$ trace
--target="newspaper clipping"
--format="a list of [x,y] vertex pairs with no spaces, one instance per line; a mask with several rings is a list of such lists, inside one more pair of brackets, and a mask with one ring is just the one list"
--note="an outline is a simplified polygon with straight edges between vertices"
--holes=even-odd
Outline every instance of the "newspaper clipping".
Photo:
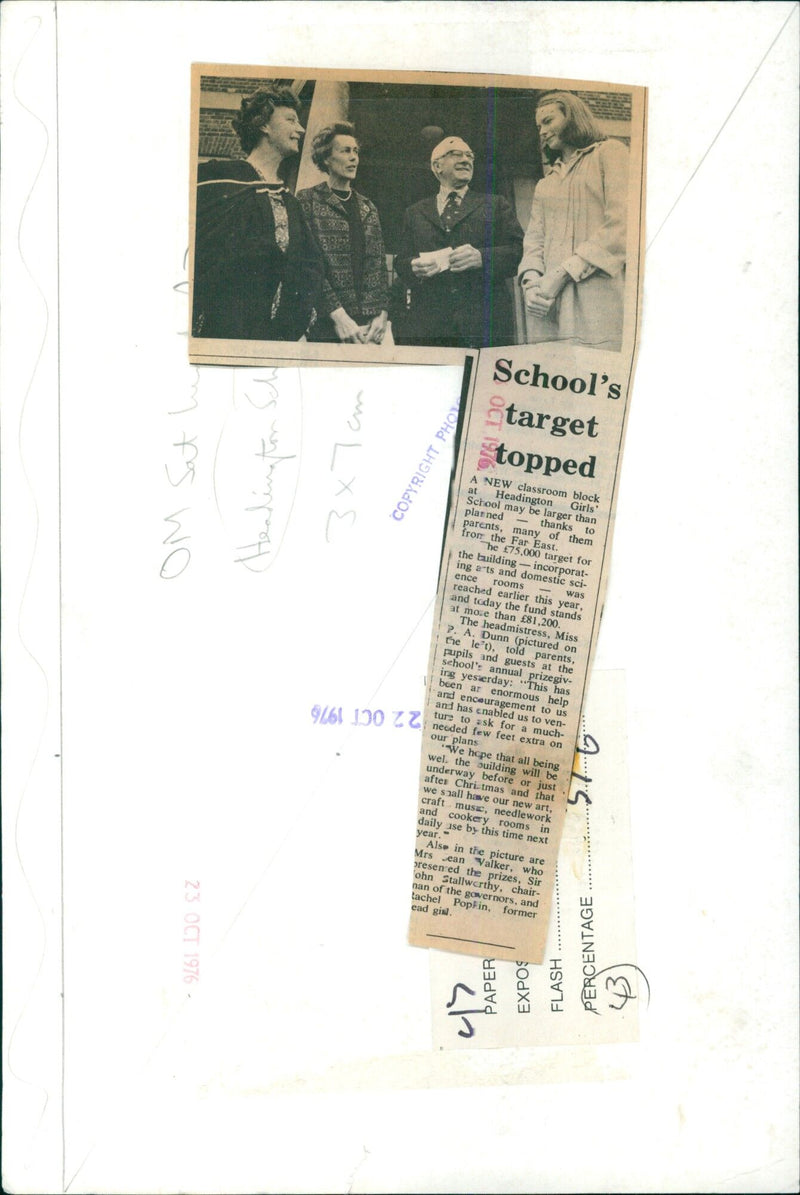
[[[468,364],[428,680],[413,885],[411,944],[510,959],[540,961],[545,944],[554,870],[593,645],[597,634],[639,317],[643,223],[646,93],[643,88],[535,77],[321,71],[299,67],[199,65],[193,66],[189,354],[194,363],[270,365],[284,361],[341,364],[407,362]],[[402,521],[426,477],[422,462],[390,517]]]
[[518,76],[322,71],[306,67],[195,64],[192,75],[190,359],[197,364],[273,364],[277,361],[463,363],[466,351],[554,340],[620,350],[626,290],[626,205],[642,122],[642,91],[610,84]]
[[[410,934],[412,944],[496,958],[541,963],[544,955],[558,848],[575,756],[591,748],[579,738],[579,721],[601,614],[638,324],[643,226],[644,96],[636,96],[638,117],[626,187],[617,189],[614,210],[593,227],[580,202],[602,204],[608,192],[581,168],[604,171],[591,157],[606,143],[571,152],[559,98],[536,111],[543,131],[550,115],[560,131],[542,135],[559,156],[537,189],[520,274],[533,333],[527,346],[481,353],[464,416],[440,577],[427,688]],[[615,273],[612,254],[626,263]]]
[[633,919],[633,887],[627,776],[624,672],[594,669],[580,728],[581,751],[576,754],[560,849],[544,965],[537,968],[524,959],[510,961],[429,951],[434,1046],[445,1049],[476,1049],[518,1045],[597,1044],[637,1041],[639,1020],[649,1007],[649,981],[637,962]]

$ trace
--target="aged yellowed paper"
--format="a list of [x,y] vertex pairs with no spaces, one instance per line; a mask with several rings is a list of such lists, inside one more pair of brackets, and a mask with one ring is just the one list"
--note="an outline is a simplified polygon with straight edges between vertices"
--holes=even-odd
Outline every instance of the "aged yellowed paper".
[[[451,951],[541,962],[547,935],[557,854],[591,659],[600,621],[640,311],[644,186],[645,93],[633,96],[634,124],[623,187],[618,172],[623,150],[604,140],[578,151],[567,142],[562,120],[552,171],[537,185],[521,271],[532,343],[496,351],[482,350],[465,410],[441,572],[427,688],[410,942]],[[570,104],[547,97],[538,112],[544,140],[548,114]]]
[[[272,364],[276,361],[460,363],[468,350],[575,336],[618,349],[626,284],[624,220],[629,177],[635,177],[641,142],[642,90],[626,86],[519,75],[318,70],[302,66],[194,64],[193,68],[190,174],[190,360],[196,364]],[[565,129],[577,153],[568,171],[559,157]],[[594,254],[587,248],[598,219],[607,226]],[[578,222],[557,214],[566,204]],[[555,274],[563,259],[570,276]]]
[[634,933],[632,868],[628,804],[624,673],[617,671],[594,671],[582,720],[560,850],[544,967],[537,967],[523,959],[509,961],[430,951],[434,1045],[446,1049],[568,1044],[590,1045],[637,1040],[639,1018],[649,1005],[649,981],[637,962]]

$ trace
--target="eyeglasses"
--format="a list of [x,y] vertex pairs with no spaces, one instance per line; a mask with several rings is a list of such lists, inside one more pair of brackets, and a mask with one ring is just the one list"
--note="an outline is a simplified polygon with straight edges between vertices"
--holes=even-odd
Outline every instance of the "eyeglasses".
[[465,151],[451,150],[442,155],[438,160],[442,160],[446,158],[463,158],[470,162],[474,162],[474,154],[470,151]]

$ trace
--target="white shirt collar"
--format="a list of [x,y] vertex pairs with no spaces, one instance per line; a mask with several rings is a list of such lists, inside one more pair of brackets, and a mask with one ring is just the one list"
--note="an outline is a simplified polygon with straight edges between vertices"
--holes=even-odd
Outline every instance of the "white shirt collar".
[[446,186],[441,185],[436,198],[436,202],[438,214],[441,215],[449,195],[454,191],[460,204],[463,201],[469,191],[469,186],[460,189],[450,186]]

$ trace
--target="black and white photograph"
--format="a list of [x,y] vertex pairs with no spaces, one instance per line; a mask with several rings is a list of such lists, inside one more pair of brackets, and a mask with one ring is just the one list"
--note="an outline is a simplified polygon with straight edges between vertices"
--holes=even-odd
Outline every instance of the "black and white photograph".
[[194,66],[193,137],[191,360],[199,364],[283,359],[357,362],[463,360],[465,349],[555,342],[619,353],[635,297],[640,229],[627,215],[642,203],[641,101],[630,90],[554,80],[475,76],[400,74],[370,76],[273,68]]

